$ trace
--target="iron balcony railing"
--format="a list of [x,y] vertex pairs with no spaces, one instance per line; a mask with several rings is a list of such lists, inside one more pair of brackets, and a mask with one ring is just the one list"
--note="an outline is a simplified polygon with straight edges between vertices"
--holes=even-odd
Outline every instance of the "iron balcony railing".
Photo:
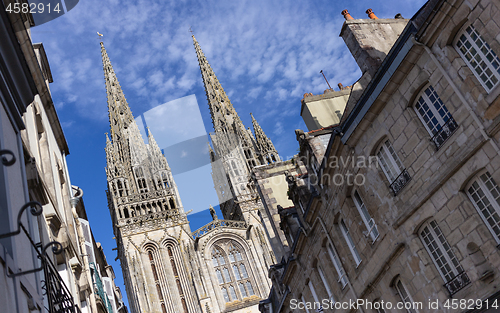
[[395,197],[408,183],[411,179],[411,177],[406,169],[404,169],[394,181],[390,184],[390,188],[394,194]]
[[448,291],[450,295],[450,297],[457,293],[457,292],[465,287],[471,283],[470,279],[469,278],[465,272],[461,272],[445,284],[444,285]]
[[436,150],[439,150],[449,137],[457,130],[458,126],[458,125],[451,115],[448,120],[446,122],[436,133],[431,139],[431,141],[435,144],[436,148]]

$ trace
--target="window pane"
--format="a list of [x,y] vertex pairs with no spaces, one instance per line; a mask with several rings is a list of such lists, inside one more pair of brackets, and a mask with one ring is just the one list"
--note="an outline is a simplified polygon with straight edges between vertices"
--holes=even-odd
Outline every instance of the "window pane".
[[248,278],[248,276],[245,265],[244,264],[240,264],[241,277],[244,278]]
[[234,287],[231,285],[230,284],[229,289],[230,295],[232,300],[235,301],[233,300],[237,300],[237,298]]
[[247,286],[248,294],[251,295],[249,296],[254,295],[254,291],[250,282],[248,282],[250,281],[246,282],[246,288]]
[[223,288],[221,289],[225,302],[230,302],[230,301],[226,288]]
[[231,280],[228,269],[226,268],[223,269],[223,270],[225,282],[231,282]]
[[219,283],[220,284],[224,284],[224,279],[223,281],[222,275],[220,271],[220,270],[217,269],[216,271],[216,275],[218,279]]
[[236,280],[241,280],[240,274],[238,269],[237,265],[233,265],[233,272],[235,276]]
[[243,298],[247,297],[247,294],[244,286],[241,282],[239,285],[240,293],[241,293]]

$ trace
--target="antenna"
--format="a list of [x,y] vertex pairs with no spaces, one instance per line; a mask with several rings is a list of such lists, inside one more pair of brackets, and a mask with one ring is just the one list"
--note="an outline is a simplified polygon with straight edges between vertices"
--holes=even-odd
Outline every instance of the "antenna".
[[323,70],[320,71],[320,72],[323,76],[329,87],[329,89],[332,89],[324,73],[323,74]]

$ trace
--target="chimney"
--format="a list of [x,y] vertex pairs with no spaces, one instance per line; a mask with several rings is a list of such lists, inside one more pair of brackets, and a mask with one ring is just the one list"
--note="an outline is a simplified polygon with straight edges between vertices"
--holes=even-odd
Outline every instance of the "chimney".
[[372,19],[378,19],[378,18],[373,12],[371,8],[367,9],[366,13],[367,13],[369,18]]
[[343,10],[341,13],[344,17],[347,20],[353,20],[352,16],[349,14],[347,9]]
[[342,15],[346,18],[340,34],[363,73],[367,73],[373,76],[392,47],[404,29],[409,20],[400,18],[390,19],[379,19],[373,12],[371,8],[366,11],[370,19],[352,19],[347,10],[342,11]]

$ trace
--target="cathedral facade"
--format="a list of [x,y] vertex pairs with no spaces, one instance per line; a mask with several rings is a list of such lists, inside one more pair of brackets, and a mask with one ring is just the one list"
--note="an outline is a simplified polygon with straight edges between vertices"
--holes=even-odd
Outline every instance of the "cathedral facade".
[[215,132],[211,134],[213,146],[209,151],[213,167],[213,177],[224,219],[219,219],[211,207],[212,221],[196,231],[191,230],[178,190],[167,161],[149,129],[147,144],[143,139],[122,91],[102,41],[101,48],[108,103],[110,130],[105,150],[107,159],[108,203],[131,312],[187,313],[242,312],[258,312],[258,303],[269,295],[271,283],[267,276],[269,265],[276,263],[266,232],[259,217],[262,203],[251,181],[250,173],[253,167],[278,161],[279,157],[275,147],[252,116],[255,136],[244,126],[207,61],[197,41],[193,36],[194,43],[205,87]]

